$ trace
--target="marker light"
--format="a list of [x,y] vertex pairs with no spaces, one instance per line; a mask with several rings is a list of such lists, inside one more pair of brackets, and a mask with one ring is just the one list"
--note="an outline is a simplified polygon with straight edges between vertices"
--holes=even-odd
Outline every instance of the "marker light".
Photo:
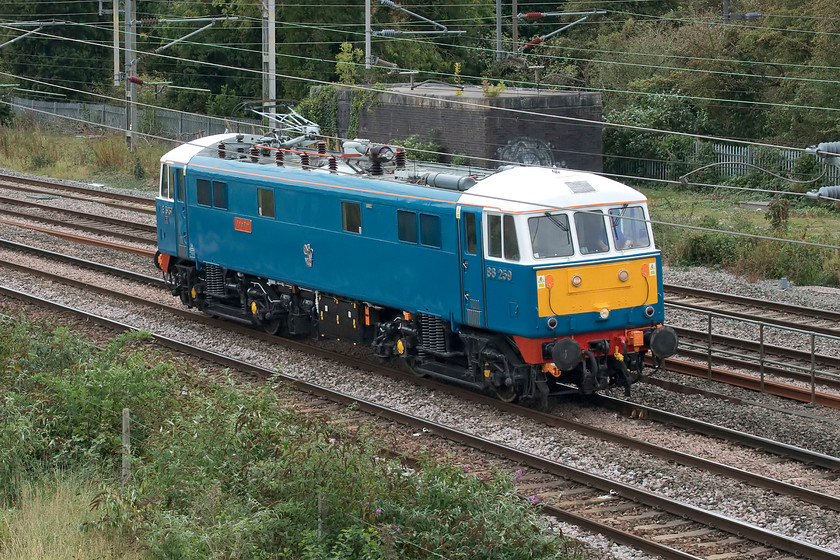
[[574,287],[577,287],[581,286],[582,282],[582,278],[578,275],[574,275],[571,280],[571,282]]
[[629,274],[627,270],[623,269],[619,271],[618,277],[621,282],[626,282],[629,278]]
[[607,308],[603,308],[600,312],[600,317],[603,321],[604,320],[608,319],[610,312],[611,311]]

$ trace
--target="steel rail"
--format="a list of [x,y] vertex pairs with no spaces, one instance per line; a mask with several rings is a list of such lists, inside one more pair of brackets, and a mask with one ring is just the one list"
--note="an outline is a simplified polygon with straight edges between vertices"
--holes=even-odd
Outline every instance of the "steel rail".
[[[156,237],[140,237],[137,232],[133,233],[127,233],[115,231],[98,226],[88,225],[81,223],[34,215],[28,213],[11,210],[7,208],[0,208],[0,214],[5,214],[12,217],[24,219],[59,227],[64,227],[104,236],[116,238],[128,241],[151,243],[157,245],[157,241]],[[97,218],[87,215],[84,219],[90,222],[98,222]],[[143,234],[147,234],[150,232],[137,228],[132,228],[138,230]],[[107,221],[105,225],[115,225]],[[124,225],[121,227],[134,227],[129,225]],[[19,225],[26,227],[23,223]]]
[[[155,202],[153,197],[142,197],[87,187],[74,186],[52,182],[16,176],[0,173],[0,189],[16,190],[20,192],[40,192],[44,194],[55,194],[38,190],[32,187],[38,187],[42,189],[50,189],[83,196],[65,196],[76,199],[90,201],[90,197],[94,197],[131,203],[140,207],[129,206],[112,203],[108,205],[142,213],[155,214]],[[5,183],[16,183],[10,185]]]
[[28,229],[83,244],[125,251],[150,257],[150,258],[157,254],[155,250],[127,246],[94,238],[87,237],[27,224],[0,219],[1,224]]
[[769,394],[801,402],[815,404],[830,408],[840,409],[840,395],[830,393],[826,393],[767,380],[762,381],[759,377],[741,374],[727,370],[713,367],[709,370],[708,364],[701,364],[668,358],[663,364],[668,370],[696,377],[733,385],[741,388]]
[[635,417],[657,422],[674,425],[690,431],[741,444],[747,447],[766,451],[782,457],[790,458],[804,463],[808,463],[835,471],[840,471],[840,458],[786,444],[751,434],[680,415],[638,403],[607,395],[599,394],[593,399],[597,405],[614,410],[628,417]]
[[[464,445],[516,461],[533,468],[623,497],[679,516],[795,554],[805,555],[814,560],[840,560],[839,553],[793,538],[782,535],[676,500],[614,480],[596,475],[501,444],[357,398],[341,395],[344,402],[355,404],[362,410],[376,416],[428,430],[439,436]],[[288,377],[268,369],[177,341],[168,337],[151,333],[155,341],[171,349],[256,374],[285,382],[296,388],[331,400],[337,397],[336,392],[319,385]],[[114,329],[123,330],[137,330],[135,327],[67,306],[46,301],[39,297],[0,286],[0,293],[10,297],[26,300],[39,305],[48,305]],[[654,546],[663,546],[625,532],[625,537],[633,542],[632,546],[648,551]],[[683,553],[668,558],[692,558]]]
[[[665,304],[708,312],[708,308],[696,303],[675,300],[672,296],[679,295],[725,303],[731,303],[743,306],[763,309],[776,313],[782,312],[819,321],[836,325],[840,325],[840,313],[812,308],[797,306],[750,298],[728,294],[672,285],[666,285],[664,289],[666,293]],[[775,326],[779,326],[801,330],[803,322],[769,317],[764,317],[762,322]],[[715,309],[716,314],[742,319],[756,321],[755,313]],[[840,336],[840,327],[829,327],[811,324],[807,328],[817,333],[833,336]]]
[[0,238],[0,247],[4,247],[8,249],[29,253],[39,257],[67,263],[76,266],[121,277],[132,280],[160,286],[161,288],[165,287],[165,283],[162,278],[149,276],[143,274],[72,256]]
[[[32,201],[28,201],[0,196],[0,203],[16,206],[29,207],[56,213],[62,214],[76,218],[100,222],[130,229],[135,229],[147,233],[156,234],[157,229],[155,225],[139,223],[135,221],[130,221],[103,215],[57,207]],[[36,216],[31,216],[35,219],[39,218]]]

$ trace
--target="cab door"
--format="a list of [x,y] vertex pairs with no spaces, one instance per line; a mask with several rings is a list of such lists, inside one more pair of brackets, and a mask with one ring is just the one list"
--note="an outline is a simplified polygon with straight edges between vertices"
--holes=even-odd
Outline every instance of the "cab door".
[[458,207],[457,212],[459,223],[459,243],[461,254],[461,275],[463,323],[475,327],[486,327],[486,317],[484,275],[484,266],[481,231],[481,210],[475,210]]
[[172,189],[172,175],[171,168],[167,163],[161,166],[159,193],[155,200],[156,212],[156,225],[158,246],[158,250],[163,253],[170,255],[177,255],[177,244],[178,232],[176,224],[176,212]]
[[171,179],[173,187],[177,241],[177,253],[180,258],[188,258],[188,248],[189,244],[187,224],[187,212],[185,174],[183,168],[171,167]]

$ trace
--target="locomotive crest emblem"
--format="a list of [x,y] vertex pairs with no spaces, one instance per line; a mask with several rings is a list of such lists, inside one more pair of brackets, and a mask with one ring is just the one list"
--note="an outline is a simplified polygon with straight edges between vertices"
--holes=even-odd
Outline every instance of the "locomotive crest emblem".
[[305,244],[303,247],[303,252],[305,256],[305,262],[308,267],[312,268],[313,260],[314,250],[312,249],[310,244]]

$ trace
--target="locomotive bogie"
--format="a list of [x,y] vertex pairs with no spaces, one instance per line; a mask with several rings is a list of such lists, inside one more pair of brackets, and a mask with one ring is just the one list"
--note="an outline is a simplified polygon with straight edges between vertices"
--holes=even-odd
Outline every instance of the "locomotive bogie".
[[325,168],[326,155],[267,147],[248,135],[210,137],[174,150],[162,158],[161,193],[156,202],[160,266],[172,291],[185,305],[275,333],[333,339],[366,345],[380,358],[404,360],[417,374],[443,377],[511,400],[519,398],[538,400],[574,389],[587,394],[613,385],[628,387],[640,371],[649,348],[659,360],[676,350],[676,335],[661,326],[664,316],[660,255],[653,244],[644,196],[622,184],[586,173],[517,167],[479,178],[409,171],[385,158],[362,141],[353,144],[353,164],[339,174],[335,157]]

